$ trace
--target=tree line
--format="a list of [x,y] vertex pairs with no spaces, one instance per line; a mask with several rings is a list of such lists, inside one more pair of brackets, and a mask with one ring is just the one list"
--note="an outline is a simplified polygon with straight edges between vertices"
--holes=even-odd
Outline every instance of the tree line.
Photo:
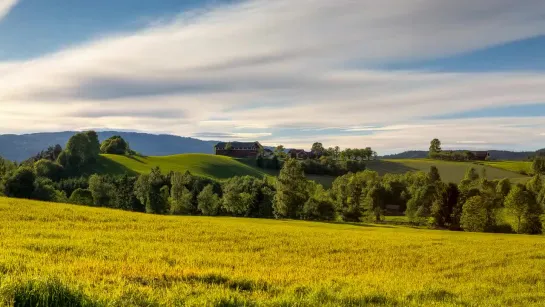
[[306,179],[304,165],[295,159],[287,158],[284,162],[277,178],[234,177],[222,182],[188,173],[162,173],[159,168],[154,168],[149,173],[138,176],[86,175],[81,172],[74,175],[74,169],[83,170],[97,160],[103,144],[98,144],[92,133],[82,133],[74,136],[63,150],[52,150],[57,154],[29,163],[18,165],[0,158],[0,193],[7,196],[112,208],[156,214],[189,215],[217,215],[270,218],[356,222],[383,222],[386,215],[406,215],[411,223],[444,229],[487,232],[512,232],[534,234],[542,233],[545,204],[545,186],[539,173],[525,184],[513,184],[508,179],[498,180],[488,180],[485,172],[479,174],[475,168],[468,169],[463,180],[457,184],[443,182],[437,168],[432,166],[428,172],[410,172],[403,174],[387,174],[383,176],[368,170],[348,173],[335,179],[331,189],[326,189],[322,186]]

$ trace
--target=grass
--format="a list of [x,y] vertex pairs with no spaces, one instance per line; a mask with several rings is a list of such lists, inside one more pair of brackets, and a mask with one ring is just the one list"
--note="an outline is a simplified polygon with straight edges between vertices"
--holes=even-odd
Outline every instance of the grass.
[[[229,157],[204,154],[179,154],[181,155],[163,156],[154,156],[146,157],[111,155],[101,155],[97,164],[87,173],[93,173],[122,175],[126,173],[131,174],[136,174],[149,173],[153,167],[159,166],[163,173],[167,173],[171,171],[180,172],[190,171],[192,174],[219,180],[224,180],[236,176],[242,176],[247,175],[261,178],[265,176],[278,176],[279,170],[264,169],[258,168],[254,159],[234,159]],[[311,175],[307,175],[308,180],[313,180],[321,184],[326,188],[330,188],[335,177],[329,176]]]
[[345,224],[195,216],[180,217],[148,215],[107,209],[0,198],[0,305],[37,306],[432,306],[542,306],[545,297],[545,236],[534,236],[437,231],[384,225]]
[[521,174],[526,174],[530,175],[533,173],[532,166],[532,162],[528,161],[487,161],[485,162],[480,162],[484,165],[502,169]]
[[[230,178],[236,176],[243,176],[248,175],[258,177],[263,177],[265,173],[255,168],[249,166],[235,159],[229,157],[204,154],[179,154],[181,155],[140,157],[136,156],[103,155],[99,161],[106,161],[105,167],[100,167],[99,171],[119,174],[121,169],[122,172],[137,173],[149,173],[154,166],[159,166],[163,173],[167,173],[171,171],[182,172],[190,171],[192,174],[221,180]],[[116,164],[117,167],[110,168],[108,164]]]
[[376,171],[381,175],[388,173],[404,173],[408,171],[428,171],[432,165],[437,167],[443,180],[449,182],[459,183],[463,178],[467,169],[473,166],[480,173],[482,168],[486,169],[487,176],[489,180],[508,178],[515,183],[528,181],[529,177],[514,171],[500,168],[488,164],[484,165],[480,165],[476,163],[466,162],[455,162],[426,159],[393,159],[391,160],[381,160],[369,161],[367,164],[368,169]]

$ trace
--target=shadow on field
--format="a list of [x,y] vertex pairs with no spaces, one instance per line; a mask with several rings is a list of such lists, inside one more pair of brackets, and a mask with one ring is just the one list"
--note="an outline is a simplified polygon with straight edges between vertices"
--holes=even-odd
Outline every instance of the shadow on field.
[[401,163],[382,160],[372,160],[370,161],[366,161],[366,165],[367,169],[378,172],[381,176],[388,173],[400,174],[405,173],[411,171],[417,171],[418,169],[410,167]]
[[323,223],[332,224],[345,225],[349,225],[362,227],[366,227],[385,228],[395,228],[395,227],[387,225],[373,224],[365,223],[351,222],[347,222],[327,221],[322,221]]

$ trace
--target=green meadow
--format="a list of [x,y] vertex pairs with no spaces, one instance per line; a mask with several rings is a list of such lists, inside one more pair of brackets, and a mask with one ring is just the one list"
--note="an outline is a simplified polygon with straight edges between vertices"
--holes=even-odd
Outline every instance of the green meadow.
[[[425,159],[393,159],[389,160],[378,160],[368,161],[367,166],[369,170],[377,171],[381,175],[388,173],[404,173],[410,171],[429,171],[431,166],[437,166],[442,179],[447,182],[459,183],[464,177],[466,170],[471,167],[475,168],[480,173],[484,168],[489,180],[508,178],[515,183],[528,181],[529,177],[520,173],[515,168],[509,169],[499,166],[510,164],[506,162],[499,163],[489,162],[484,162],[483,165],[477,163],[465,162],[456,162]],[[519,162],[513,162],[513,165],[521,163]]]
[[545,236],[533,236],[440,231],[371,224],[342,224],[281,220],[188,216],[162,216],[88,207],[14,199],[0,198],[0,305],[13,306],[427,306],[542,306],[545,299]]

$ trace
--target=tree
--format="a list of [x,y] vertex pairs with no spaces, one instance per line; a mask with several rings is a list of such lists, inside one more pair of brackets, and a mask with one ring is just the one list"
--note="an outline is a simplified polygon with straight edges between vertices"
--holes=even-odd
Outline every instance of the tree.
[[365,206],[369,216],[373,216],[376,222],[379,222],[384,214],[385,206],[385,201],[387,192],[385,188],[380,184],[376,184],[368,191],[365,201]]
[[93,206],[94,202],[93,196],[91,191],[87,189],[85,189],[77,188],[71,195],[69,199],[70,203],[82,205]]
[[440,182],[441,180],[441,178],[438,170],[436,166],[431,166],[428,175],[429,180],[431,183]]
[[536,156],[532,164],[532,167],[534,174],[545,174],[545,156]]
[[44,201],[55,201],[57,197],[57,192],[54,187],[53,183],[50,179],[43,177],[37,177],[34,182],[34,189],[31,198],[34,199]]
[[198,209],[201,210],[202,214],[207,215],[217,215],[220,207],[220,200],[217,194],[215,194],[213,190],[213,186],[209,184],[201,191],[197,197],[198,203]]
[[277,180],[277,184],[276,188],[277,192],[274,198],[273,203],[274,213],[277,218],[297,218],[300,214],[304,204],[308,198],[307,187],[307,181],[305,177],[303,169],[296,159],[288,159],[281,170]]
[[229,152],[233,149],[232,143],[231,142],[227,142],[225,146],[225,150]]
[[516,232],[520,233],[522,221],[523,216],[526,214],[529,209],[529,196],[526,191],[524,191],[521,187],[517,185],[517,186],[513,187],[510,192],[507,196],[505,200],[505,207],[510,214],[516,219],[517,223]]
[[479,196],[473,196],[467,200],[463,206],[463,210],[461,218],[461,226],[465,231],[478,232],[482,232],[486,230],[487,224],[487,213],[486,209],[483,205],[483,199]]
[[161,214],[166,213],[168,207],[168,203],[164,196],[164,191],[160,191],[165,185],[165,180],[158,167],[156,167],[151,170],[150,174],[144,174],[139,177],[135,185],[135,194],[143,205],[144,203],[147,213]]
[[191,176],[189,173],[183,174],[177,172],[171,175],[171,192],[169,201],[170,203],[170,209],[171,214],[189,214],[195,211],[192,202],[193,198],[193,194],[185,185],[189,185]]
[[311,152],[315,154],[315,155],[319,157],[320,156],[325,152],[325,148],[323,147],[322,143],[318,142],[316,142],[312,145],[311,150]]
[[471,167],[467,169],[464,178],[464,180],[467,180],[471,182],[476,182],[479,178],[479,174],[478,174],[476,169],[472,167]]
[[115,188],[112,183],[108,182],[108,181],[105,177],[95,174],[93,174],[89,179],[89,189],[91,192],[93,199],[95,205],[98,206],[111,207],[110,201],[115,197]]
[[432,157],[436,154],[440,153],[442,151],[441,147],[441,143],[439,139],[435,138],[430,143],[429,153],[430,157]]
[[308,220],[331,220],[335,219],[335,206],[328,192],[322,186],[318,184],[314,184],[311,189],[313,191],[311,195],[304,205],[302,211],[302,218]]
[[286,156],[285,149],[283,145],[278,145],[274,150],[274,155],[277,157],[284,158]]
[[72,173],[78,173],[83,166],[96,162],[100,153],[100,144],[98,140],[98,135],[93,131],[86,131],[88,132],[77,133],[68,140],[65,150],[57,157],[57,162]]
[[116,135],[109,138],[102,143],[100,148],[100,152],[104,154],[109,154],[124,155],[130,153],[130,148],[128,143],[120,136]]
[[34,191],[34,183],[36,179],[36,175],[33,168],[23,166],[19,168],[9,177],[7,179],[4,184],[4,194],[9,197],[24,198],[31,199],[33,195]]
[[434,225],[441,227],[446,227],[457,228],[459,223],[458,219],[454,215],[456,206],[457,206],[460,193],[457,185],[453,183],[446,184],[442,183],[438,183],[436,197],[432,205],[431,210],[431,215],[434,219]]
[[54,181],[56,181],[60,180],[63,171],[63,167],[59,164],[50,160],[42,159],[34,163],[34,168],[38,177],[43,177],[48,178]]
[[497,185],[496,188],[496,193],[500,195],[504,198],[508,195],[511,189],[511,183],[508,178],[503,178],[505,179],[500,180]]
[[256,159],[256,163],[257,167],[262,168],[264,168],[264,160],[262,155],[258,155]]

